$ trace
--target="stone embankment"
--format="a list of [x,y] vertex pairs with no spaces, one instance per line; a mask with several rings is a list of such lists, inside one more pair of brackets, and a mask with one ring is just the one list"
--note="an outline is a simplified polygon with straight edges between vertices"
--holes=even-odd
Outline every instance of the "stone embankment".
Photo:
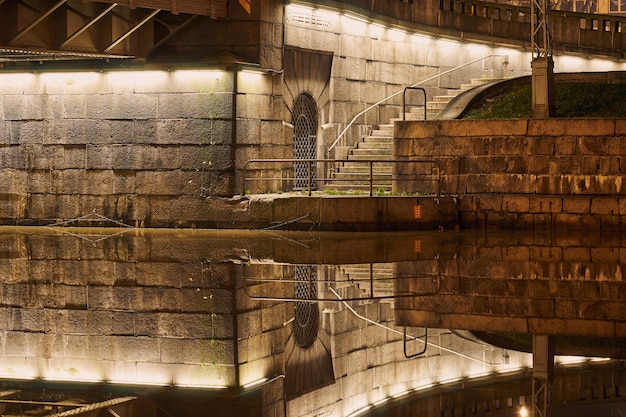
[[[518,120],[395,122],[395,158],[408,160],[431,158],[440,166],[441,194],[458,197],[458,208],[461,226],[466,228],[563,229],[622,230],[626,225],[626,188],[623,183],[626,166],[626,121],[621,119],[558,119],[536,120],[516,119]],[[412,164],[400,164],[396,175],[403,178],[418,174],[409,171]],[[399,186],[409,183],[398,181]]]

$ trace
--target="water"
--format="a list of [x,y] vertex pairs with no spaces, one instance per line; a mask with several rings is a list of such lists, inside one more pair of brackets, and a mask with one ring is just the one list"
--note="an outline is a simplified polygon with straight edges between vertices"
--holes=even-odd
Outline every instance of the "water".
[[[142,415],[192,415],[200,404],[234,415],[276,412],[291,415],[347,415],[416,390],[457,380],[518,372],[533,365],[531,354],[516,350],[526,347],[531,333],[557,334],[559,362],[577,360],[579,356],[624,357],[622,337],[626,336],[626,301],[622,267],[626,254],[621,235],[564,235],[525,233],[428,232],[396,233],[324,233],[115,229],[47,228],[5,228],[0,230],[0,322],[0,377],[8,388],[23,380],[44,385],[29,386],[32,397],[54,402],[41,392],[70,383],[79,385],[64,389],[89,404],[152,393]],[[475,336],[500,335],[504,332],[523,335],[511,345],[493,346]],[[77,395],[77,388],[98,386],[98,396]],[[503,394],[503,400],[523,403],[528,391],[519,395]],[[16,405],[7,402],[6,412]]]

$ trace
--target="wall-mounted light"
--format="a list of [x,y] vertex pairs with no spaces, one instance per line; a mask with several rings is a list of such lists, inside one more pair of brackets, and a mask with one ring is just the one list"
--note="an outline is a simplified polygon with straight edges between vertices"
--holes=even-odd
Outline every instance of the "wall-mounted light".
[[248,383],[242,386],[242,388],[247,389],[245,390],[257,387],[268,381],[268,378],[261,378],[254,381]]

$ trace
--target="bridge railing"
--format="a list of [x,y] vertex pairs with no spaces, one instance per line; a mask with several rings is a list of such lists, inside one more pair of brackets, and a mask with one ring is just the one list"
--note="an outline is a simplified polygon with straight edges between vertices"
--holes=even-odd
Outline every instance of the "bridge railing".
[[[319,177],[318,173],[328,172],[326,166],[330,164],[340,164],[347,161],[340,159],[254,159],[246,162],[242,170],[242,179],[241,194],[265,192],[289,192],[296,191],[305,192],[310,196],[316,191],[333,191],[331,184],[345,185],[344,190],[353,191],[361,190],[365,187],[370,196],[388,193],[390,187],[392,192],[415,194],[440,195],[441,189],[440,166],[435,160],[377,159],[350,160],[351,164],[362,165],[367,175],[366,179],[342,178],[333,177],[329,178]],[[294,164],[302,164],[306,166],[307,177],[303,178],[294,176]],[[392,175],[382,175],[375,169],[392,163]],[[253,187],[252,184],[262,184]]]

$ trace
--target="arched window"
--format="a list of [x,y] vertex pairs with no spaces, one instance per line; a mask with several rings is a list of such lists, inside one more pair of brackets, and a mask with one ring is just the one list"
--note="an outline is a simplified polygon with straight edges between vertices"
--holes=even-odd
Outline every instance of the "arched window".
[[[316,159],[318,116],[317,107],[313,98],[308,94],[301,94],[295,100],[292,113],[292,124],[294,127],[294,159]],[[294,165],[294,176],[295,180],[294,185],[294,189],[304,189],[308,187],[308,180],[310,175],[312,183],[312,189],[316,189],[316,164],[311,164],[304,162],[296,162]],[[309,167],[312,170],[309,174]]]

